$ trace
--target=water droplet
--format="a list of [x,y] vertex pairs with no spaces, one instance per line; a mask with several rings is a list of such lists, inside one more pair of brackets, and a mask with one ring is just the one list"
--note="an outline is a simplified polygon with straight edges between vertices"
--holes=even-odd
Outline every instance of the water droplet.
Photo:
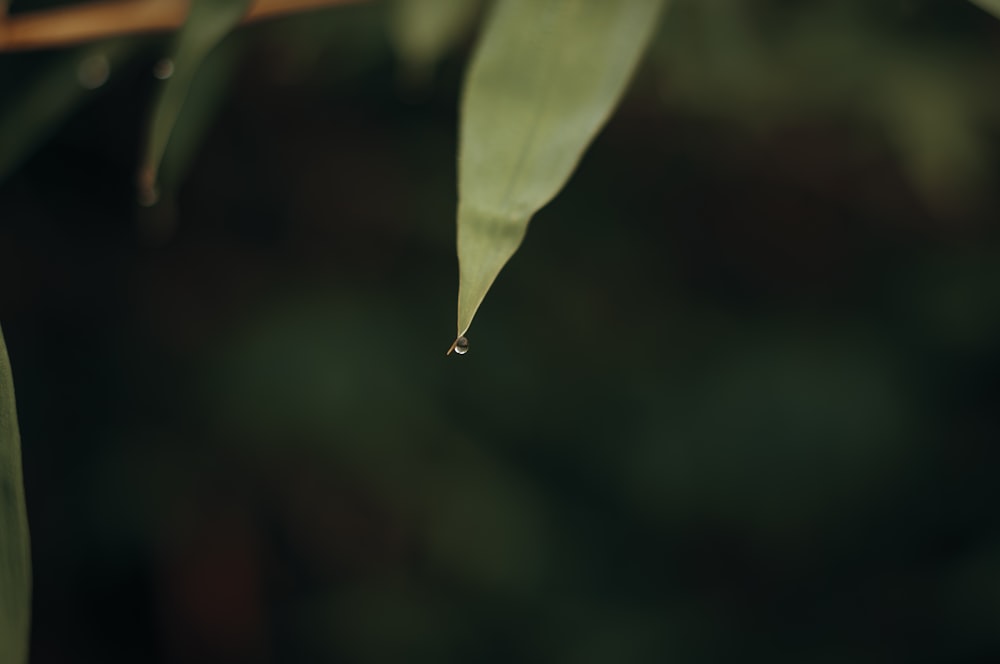
[[153,66],[153,73],[154,77],[160,80],[164,80],[170,78],[174,72],[174,64],[172,60],[168,58],[162,58]]
[[455,343],[454,349],[457,354],[462,355],[466,354],[469,349],[469,343],[466,337],[460,336]]
[[82,60],[79,64],[77,70],[77,78],[80,85],[85,88],[91,90],[99,88],[108,80],[110,73],[110,63],[108,59],[105,55],[93,55]]

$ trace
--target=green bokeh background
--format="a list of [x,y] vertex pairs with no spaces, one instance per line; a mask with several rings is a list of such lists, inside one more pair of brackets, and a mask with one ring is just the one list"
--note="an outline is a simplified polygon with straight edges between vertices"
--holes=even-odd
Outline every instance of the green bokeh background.
[[[72,50],[0,55],[0,139],[9,168],[0,184],[0,310],[17,383],[36,576],[32,662],[676,662],[988,662],[1000,659],[1000,197],[1000,20],[955,0],[706,3],[676,0],[630,94],[563,193],[532,222],[525,244],[497,282],[472,326],[468,356],[443,356],[453,336],[457,282],[454,231],[457,101],[471,34],[418,86],[392,54],[382,3],[330,10],[255,25],[232,36],[206,63],[166,164],[163,200],[151,209],[135,205],[134,175],[165,37],[148,37]],[[108,83],[90,92],[75,83],[79,61],[106,47],[112,67]]]

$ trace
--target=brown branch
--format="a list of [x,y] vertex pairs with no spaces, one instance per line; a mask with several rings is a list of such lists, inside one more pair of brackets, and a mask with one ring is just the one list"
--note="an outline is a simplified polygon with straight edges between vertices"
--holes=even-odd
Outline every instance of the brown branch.
[[[0,52],[49,48],[61,48],[116,36],[174,30],[183,25],[191,0],[99,0],[81,5],[73,5],[25,14],[4,15],[0,11]],[[356,3],[364,0],[255,0],[243,22],[247,23],[272,17],[339,5]],[[4,0],[0,0],[0,6],[7,4]]]

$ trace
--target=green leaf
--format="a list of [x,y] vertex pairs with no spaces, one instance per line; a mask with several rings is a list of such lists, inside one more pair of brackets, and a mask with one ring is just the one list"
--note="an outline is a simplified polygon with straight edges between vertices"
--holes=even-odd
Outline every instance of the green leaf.
[[0,662],[15,664],[27,663],[30,626],[31,580],[29,535],[21,466],[20,439],[17,421],[11,369],[1,330],[0,331]]
[[231,82],[245,51],[245,43],[240,40],[230,40],[221,44],[204,58],[190,86],[183,110],[178,116],[172,130],[169,142],[162,156],[158,172],[158,184],[166,191],[176,188],[188,170],[228,95]]
[[480,0],[394,0],[390,17],[390,36],[394,47],[406,66],[409,81],[420,82],[426,79],[441,58],[457,45],[467,33],[480,8]]
[[585,150],[611,114],[624,91],[656,26],[662,0],[505,0],[495,5],[469,69],[462,102],[459,160],[458,251],[460,274],[457,334],[464,335],[490,286],[523,240],[530,217],[553,198],[566,183]]
[[998,17],[1000,17],[1000,0],[970,0],[975,4]]
[[887,136],[893,140],[902,158],[900,164],[931,213],[943,219],[972,214],[985,203],[984,196],[991,189],[992,173],[986,139],[976,120],[977,111],[975,102],[953,74],[946,69],[942,71],[925,63],[915,66],[911,63],[900,63],[892,71],[880,108]]
[[150,204],[155,203],[158,171],[175,125],[196,74],[203,60],[226,35],[237,25],[246,13],[252,0],[193,0],[186,22],[178,33],[172,57],[173,73],[166,81],[154,107],[145,154],[139,173],[139,192],[141,203]]

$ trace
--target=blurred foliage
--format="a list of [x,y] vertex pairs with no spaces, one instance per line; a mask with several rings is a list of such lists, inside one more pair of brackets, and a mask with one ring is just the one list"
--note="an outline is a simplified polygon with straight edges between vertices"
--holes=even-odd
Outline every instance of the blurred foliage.
[[138,177],[139,199],[144,206],[154,204],[159,197],[158,172],[174,128],[202,62],[239,23],[250,7],[250,0],[200,0],[192,4],[184,24],[177,33],[172,54],[157,64],[153,75],[166,81],[154,106],[148,132],[147,143]]
[[467,37],[470,27],[481,10],[481,0],[393,0],[389,22],[390,36],[404,68],[403,80],[405,85],[415,87],[427,84],[438,62]]
[[[441,356],[453,318],[456,113],[469,40],[457,38],[418,97],[397,83],[406,66],[393,53],[389,5],[374,3],[285,18],[238,30],[207,59],[173,135],[192,137],[159,206],[138,209],[133,187],[146,118],[160,84],[150,73],[169,48],[164,36],[122,41],[103,86],[86,91],[77,78],[82,64],[104,46],[0,56],[0,152],[10,165],[0,183],[0,311],[17,383],[36,580],[32,662],[852,662],[990,662],[1000,657],[1000,447],[1000,242],[996,182],[1000,22],[971,4],[949,0],[675,2],[630,93],[561,196],[538,214],[526,243],[480,313],[472,352],[459,359]],[[12,12],[41,4],[14,0]]]
[[992,173],[986,145],[1000,111],[1000,93],[994,84],[996,68],[989,34],[980,36],[969,30],[931,31],[926,26],[933,2],[876,3],[823,1],[794,6],[789,3],[770,3],[770,12],[758,9],[763,3],[722,2],[718,3],[677,2],[661,44],[665,77],[661,85],[664,97],[696,112],[713,114],[763,132],[777,124],[836,116],[869,126],[869,130],[886,136],[898,152],[906,174],[931,209],[946,217],[975,207],[990,188]]
[[996,0],[971,0],[976,4],[984,9],[993,13],[1000,16],[1000,3]]

